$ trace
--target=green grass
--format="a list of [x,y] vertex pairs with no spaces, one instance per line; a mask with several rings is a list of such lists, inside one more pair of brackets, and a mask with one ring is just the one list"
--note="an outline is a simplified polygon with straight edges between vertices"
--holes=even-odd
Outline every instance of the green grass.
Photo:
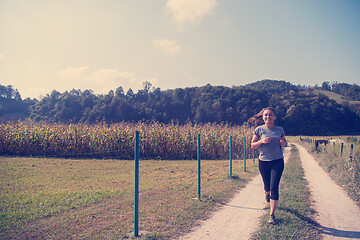
[[325,95],[331,99],[335,100],[336,101],[340,104],[345,103],[343,102],[347,101],[351,104],[353,104],[355,105],[360,103],[360,101],[354,101],[346,99],[347,98],[341,95],[330,91],[322,90],[314,90],[314,92],[318,94],[322,94]]
[[[57,239],[125,239],[133,230],[133,173],[134,165],[133,161],[119,160],[85,160],[30,158],[0,158],[0,206],[1,212],[0,239],[32,238]],[[171,239],[192,229],[198,220],[207,218],[210,212],[219,208],[219,202],[226,202],[258,172],[251,159],[247,165],[247,173],[243,173],[243,161],[237,159],[233,163],[233,173],[235,177],[231,179],[228,177],[229,161],[225,160],[202,161],[202,200],[197,200],[197,161],[189,161],[141,160],[140,165],[140,211],[139,228],[143,239]],[[319,231],[317,223],[313,220],[314,210],[310,207],[309,192],[303,174],[297,149],[293,148],[281,181],[279,206],[276,215],[279,223],[275,225],[267,225],[268,213],[261,218],[261,229],[253,235],[252,239],[319,239]]]
[[[36,158],[9,158],[1,157],[0,162],[0,208],[1,212],[0,221],[0,239],[32,238],[55,239],[122,239],[133,231],[133,197],[134,165],[133,161],[121,160],[80,160]],[[176,161],[154,160],[141,160],[140,165],[140,211],[139,228],[141,232],[145,231],[144,239],[167,239],[172,238],[190,230],[198,219],[204,219],[219,206],[219,202],[227,201],[258,172],[251,159],[247,165],[247,172],[243,173],[243,161],[234,159],[233,166],[234,178],[230,179],[228,175],[229,169],[229,161],[225,160],[202,161],[202,200],[197,200],[197,162],[188,160]]]
[[293,146],[291,155],[286,165],[280,184],[280,196],[278,208],[276,212],[278,223],[274,225],[267,223],[269,217],[269,213],[265,214],[261,219],[261,228],[257,232],[253,234],[252,239],[313,239],[320,239],[320,232],[318,228],[318,224],[313,220],[314,211],[311,207],[311,203],[309,197],[309,191],[307,188],[307,182],[304,178],[304,173],[301,164],[297,148]]
[[[0,161],[1,168],[0,173],[0,188],[1,192],[0,197],[0,207],[1,211],[0,222],[0,231],[2,232],[41,218],[45,218],[73,209],[86,205],[93,204],[105,198],[123,194],[122,190],[118,188],[112,188],[111,185],[105,185],[115,176],[107,175],[102,175],[106,170],[100,161],[92,161],[56,159],[16,158],[1,158]],[[114,166],[116,161],[107,161],[107,164]]]

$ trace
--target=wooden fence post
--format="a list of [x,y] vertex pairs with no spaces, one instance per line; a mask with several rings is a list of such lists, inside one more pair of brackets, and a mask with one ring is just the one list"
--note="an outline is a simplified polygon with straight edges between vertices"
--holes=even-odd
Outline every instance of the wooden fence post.
[[352,156],[353,148],[353,144],[350,145],[349,156],[349,162],[352,162]]
[[318,149],[319,141],[317,140],[315,140],[315,150],[318,151]]
[[342,156],[344,143],[341,143],[340,148],[340,156]]

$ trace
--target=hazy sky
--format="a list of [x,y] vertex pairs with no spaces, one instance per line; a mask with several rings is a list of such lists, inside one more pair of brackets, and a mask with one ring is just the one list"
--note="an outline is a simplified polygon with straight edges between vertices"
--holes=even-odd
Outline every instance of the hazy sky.
[[238,86],[264,79],[284,80],[295,84],[308,85],[320,84],[324,81],[334,81],[360,84],[360,1],[356,0],[0,0],[0,85],[11,85],[19,91],[23,98],[44,96],[54,90],[91,89],[96,93],[106,93],[120,86],[126,91],[131,87],[135,92],[142,87],[142,82],[149,81],[161,90],[197,86],[210,85]]

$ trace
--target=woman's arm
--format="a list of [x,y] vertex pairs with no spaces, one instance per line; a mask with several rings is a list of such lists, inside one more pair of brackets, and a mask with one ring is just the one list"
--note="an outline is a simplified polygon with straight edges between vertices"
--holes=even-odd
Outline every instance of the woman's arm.
[[263,144],[265,143],[269,143],[271,140],[271,138],[267,137],[263,139],[259,140],[258,135],[257,137],[254,133],[251,144],[251,149],[255,149],[259,147]]

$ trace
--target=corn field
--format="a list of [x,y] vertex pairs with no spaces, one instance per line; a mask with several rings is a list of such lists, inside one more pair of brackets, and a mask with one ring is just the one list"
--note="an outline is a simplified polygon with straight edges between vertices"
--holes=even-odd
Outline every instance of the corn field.
[[201,124],[201,125],[189,123],[183,125],[173,124],[163,124],[155,122],[146,123],[144,122],[135,123],[99,124],[45,124],[17,122],[18,123],[4,123],[0,125],[0,155],[13,156],[28,156],[82,158],[102,158],[133,159],[134,149],[134,137],[135,131],[140,131],[140,157],[143,159],[196,159],[197,155],[197,136],[201,133],[201,157],[204,159],[224,159],[229,157],[229,139],[231,135],[233,139],[232,151],[234,158],[242,158],[244,151],[244,137],[246,138],[247,152],[250,153],[250,142],[252,133],[252,129],[244,126],[230,126],[226,124]]

